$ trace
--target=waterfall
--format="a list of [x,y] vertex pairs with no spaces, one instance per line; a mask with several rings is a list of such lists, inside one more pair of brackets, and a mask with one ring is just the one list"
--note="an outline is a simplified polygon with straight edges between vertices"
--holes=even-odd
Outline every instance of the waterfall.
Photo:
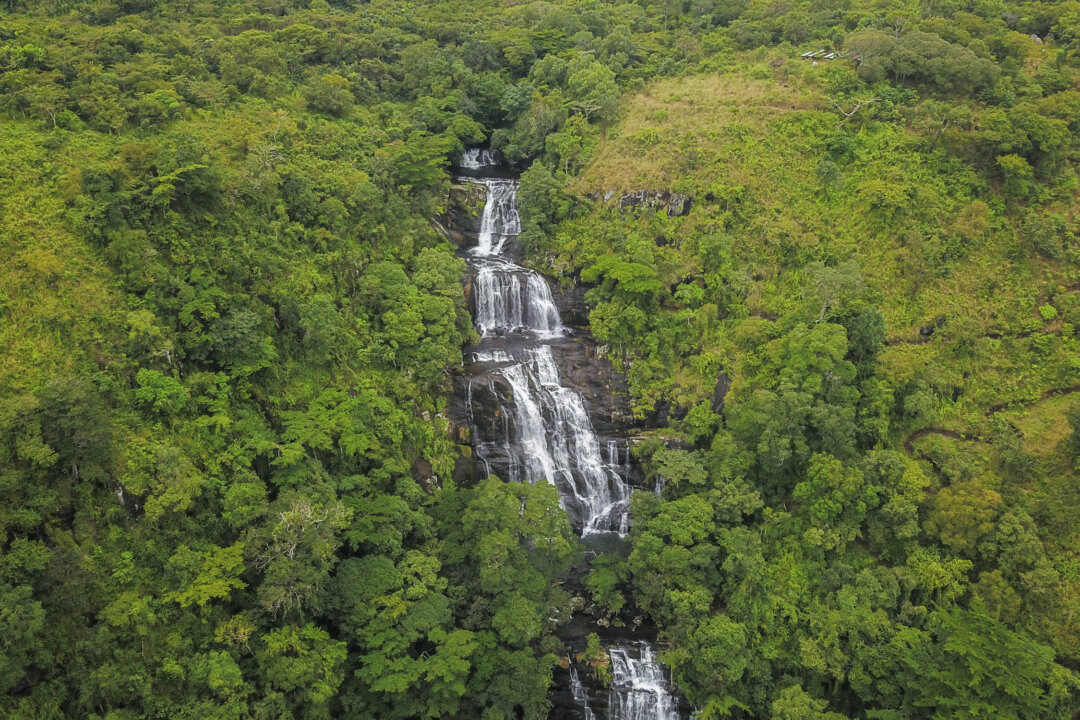
[[584,720],[595,720],[595,716],[588,704],[588,699],[587,694],[579,678],[577,671],[569,657],[568,657],[570,678],[571,685],[570,686],[572,696],[575,701],[581,705],[583,712]]
[[546,282],[535,272],[502,260],[485,259],[474,262],[477,271],[475,282],[475,326],[483,337],[518,332],[531,332],[543,339],[550,339],[562,336],[564,332],[556,305]]
[[488,188],[487,200],[482,213],[477,246],[470,251],[476,272],[475,289],[475,318],[477,330],[485,337],[493,335],[528,331],[545,340],[565,334],[548,284],[538,273],[515,264],[501,257],[507,241],[515,238],[520,232],[520,221],[516,206],[517,181],[492,178],[478,178],[474,181],[483,184]]
[[613,720],[678,720],[680,716],[676,697],[669,691],[662,667],[656,660],[651,646],[645,642],[640,642],[634,647],[619,646],[610,648],[612,675],[612,684],[609,695],[609,717]]
[[[518,184],[515,180],[495,178],[475,178],[489,190],[482,214],[478,245],[469,252],[469,261],[475,272],[474,290],[475,326],[484,340],[473,354],[473,362],[512,363],[492,371],[510,386],[510,397],[489,386],[491,394],[503,398],[501,414],[503,433],[497,448],[493,439],[477,444],[476,453],[489,472],[495,454],[506,459],[508,481],[549,482],[558,488],[561,501],[576,526],[585,534],[627,531],[629,490],[621,474],[617,455],[604,460],[582,396],[562,383],[550,342],[566,336],[550,288],[542,275],[514,263],[504,256],[505,245],[521,231],[516,199]],[[484,347],[485,341],[512,335],[536,339],[542,342],[524,347],[516,358],[501,348]],[[482,163],[487,156],[468,150],[462,163]],[[470,416],[474,416],[471,385],[468,398]]]
[[554,483],[559,491],[561,503],[575,524],[581,527],[583,534],[614,531],[623,533],[627,531],[629,489],[615,466],[601,457],[599,440],[593,429],[581,395],[563,385],[549,344],[524,349],[524,360],[495,371],[505,379],[512,389],[512,405],[507,409],[515,430],[506,436],[503,450],[512,460],[512,467],[522,469],[526,481],[534,483],[544,481]]
[[471,362],[476,363],[497,363],[512,362],[514,357],[508,352],[501,349],[494,349],[487,351],[477,351],[472,353],[471,358]]
[[479,256],[498,256],[503,250],[505,242],[520,233],[520,219],[517,210],[516,197],[519,182],[515,180],[492,178],[476,178],[471,181],[487,186],[487,200],[482,211],[478,242],[472,253]]
[[[508,481],[547,482],[556,486],[561,504],[583,536],[605,533],[628,533],[630,452],[613,439],[602,444],[592,425],[584,396],[565,384],[556,361],[558,350],[573,347],[561,322],[549,285],[540,274],[516,264],[507,256],[520,229],[516,180],[492,177],[473,177],[461,179],[485,185],[489,193],[481,217],[478,244],[466,254],[475,279],[472,284],[475,326],[482,340],[467,356],[471,373],[465,392],[468,419],[472,423],[474,451],[478,466],[488,475],[494,472]],[[618,720],[671,720],[679,718],[677,700],[667,689],[663,671],[648,643],[627,643],[610,647],[613,678],[607,713],[594,714],[576,668],[570,664],[570,687],[572,698],[586,720],[600,716]],[[465,152],[460,166],[471,171],[498,164],[492,151],[472,149]]]
[[486,167],[496,166],[498,163],[498,157],[496,151],[488,149],[476,148],[470,148],[465,150],[460,165],[462,169],[474,170]]

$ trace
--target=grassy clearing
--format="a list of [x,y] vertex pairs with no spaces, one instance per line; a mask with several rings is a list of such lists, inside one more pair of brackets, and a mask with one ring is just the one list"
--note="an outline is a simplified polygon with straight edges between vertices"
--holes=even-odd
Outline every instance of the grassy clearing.
[[571,188],[580,193],[611,190],[627,192],[643,188],[679,190],[706,187],[717,182],[754,188],[759,199],[778,202],[782,197],[769,195],[769,191],[782,186],[768,181],[778,171],[800,172],[802,150],[797,143],[780,149],[791,161],[782,166],[775,166],[776,154],[761,155],[751,145],[738,142],[739,138],[762,136],[779,128],[779,120],[788,114],[820,111],[824,104],[818,89],[810,85],[785,85],[739,75],[708,75],[658,81],[625,101],[618,123],[609,130],[606,141],[587,168]]
[[[680,252],[667,279],[673,284],[700,269],[693,238],[720,229],[732,237],[730,252],[747,277],[743,295],[747,314],[774,317],[790,311],[799,304],[804,264],[855,259],[884,316],[890,345],[881,359],[894,382],[929,381],[939,393],[942,424],[975,430],[983,425],[985,413],[995,404],[1032,402],[1045,391],[1080,381],[1074,338],[1040,316],[1038,308],[1056,295],[1067,321],[1080,318],[1067,291],[1078,270],[1066,262],[1048,261],[1027,250],[1015,217],[973,171],[938,148],[928,153],[924,142],[901,123],[869,123],[856,129],[845,125],[824,95],[825,69],[791,64],[777,68],[754,67],[744,72],[659,80],[625,101],[617,123],[571,188],[577,194],[625,193],[641,189],[681,191],[694,198],[694,211],[655,234],[674,236]],[[573,225],[574,246],[553,263],[560,270],[579,265],[620,242],[615,216],[603,213]],[[821,168],[826,161],[836,166],[835,176],[825,183]],[[936,325],[932,338],[920,334],[920,328]],[[626,221],[622,234],[638,232]]]
[[115,302],[118,292],[110,283],[109,272],[82,241],[65,230],[65,199],[54,191],[57,184],[66,185],[88,158],[103,153],[100,136],[81,137],[65,143],[61,153],[47,146],[47,136],[25,123],[8,123],[0,126],[0,183],[7,189],[0,196],[0,217],[5,218],[0,231],[0,345],[6,349],[0,356],[0,391],[17,393],[41,386],[44,378],[67,375],[84,358],[105,358],[113,353],[101,349],[118,341],[114,334],[120,309]]
[[[660,361],[664,369],[631,374],[631,387],[650,407],[663,398],[687,408],[709,399],[720,364],[731,373],[734,393],[753,379],[756,335],[769,332],[770,321],[809,317],[803,292],[810,262],[835,266],[854,259],[872,302],[884,316],[887,342],[877,361],[895,392],[924,388],[934,400],[928,413],[889,440],[925,462],[942,486],[961,478],[989,477],[1014,504],[1031,512],[1062,581],[1062,602],[1080,597],[1080,493],[1061,442],[1071,430],[1064,413],[1075,397],[1052,393],[1080,384],[1080,293],[1076,292],[1080,261],[1068,252],[1047,255],[1034,248],[1024,219],[1030,210],[1012,206],[984,179],[985,172],[934,146],[899,118],[845,125],[826,97],[824,70],[803,66],[764,67],[763,63],[742,72],[657,81],[629,99],[586,169],[570,185],[574,194],[595,196],[615,191],[607,206],[560,226],[544,269],[570,274],[610,252],[651,265],[669,292],[662,312],[686,313],[673,298],[680,283],[707,282],[710,265],[725,277],[706,299],[720,309],[714,321],[703,310],[678,327],[693,339],[661,339],[659,344],[683,342],[687,353]],[[641,190],[681,192],[694,199],[689,216],[671,219],[660,213],[619,213],[613,207],[621,194]],[[1060,605],[1044,614],[1050,624],[1039,635],[1061,649],[1080,646],[1080,618]],[[1078,214],[1076,193],[1059,192],[1056,199],[1030,206],[1041,213],[1054,213],[1070,222]],[[939,431],[912,435],[920,427]]]

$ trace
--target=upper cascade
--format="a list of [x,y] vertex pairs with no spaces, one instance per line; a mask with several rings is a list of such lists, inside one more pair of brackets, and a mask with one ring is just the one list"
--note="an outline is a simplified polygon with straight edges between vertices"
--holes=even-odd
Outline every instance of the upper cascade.
[[488,260],[478,264],[475,282],[475,326],[483,337],[516,332],[531,332],[541,338],[550,339],[563,336],[565,332],[560,319],[559,312],[547,284],[539,274],[511,263],[499,260]]
[[483,260],[474,263],[476,270],[475,310],[477,330],[485,337],[507,333],[530,331],[542,338],[554,338],[566,334],[548,284],[538,273],[510,262],[503,257],[507,242],[517,237],[521,230],[516,198],[518,184],[515,180],[492,178],[478,178],[473,180],[488,187],[487,201],[482,212],[477,246],[470,250],[470,255]]
[[473,181],[487,186],[488,198],[483,209],[477,246],[471,250],[472,254],[484,257],[498,256],[504,249],[505,243],[519,234],[521,230],[516,198],[519,183],[515,180],[494,178],[478,178]]
[[497,151],[483,148],[467,148],[463,154],[460,166],[463,169],[474,170],[486,167],[493,167],[499,165],[499,160]]

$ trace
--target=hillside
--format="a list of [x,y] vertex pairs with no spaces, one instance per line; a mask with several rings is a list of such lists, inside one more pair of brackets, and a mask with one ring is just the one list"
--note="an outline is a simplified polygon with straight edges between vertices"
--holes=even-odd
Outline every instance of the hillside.
[[[981,153],[1000,138],[986,107],[966,106],[961,124],[934,118],[946,110],[913,87],[867,87],[849,60],[812,65],[790,50],[744,56],[730,71],[656,81],[624,99],[618,116],[564,192],[577,199],[576,217],[551,224],[538,237],[536,266],[591,282],[592,329],[628,374],[639,415],[671,426],[656,436],[639,448],[651,471],[670,482],[661,505],[641,500],[634,549],[616,572],[667,628],[676,675],[695,699],[717,691],[708,674],[719,671],[731,704],[756,693],[751,671],[767,656],[768,676],[806,672],[855,684],[855,672],[878,676],[872,666],[860,669],[858,632],[887,637],[905,622],[928,571],[953,587],[927,586],[929,610],[959,600],[1033,634],[1071,665],[1077,653],[1080,543],[1072,432],[1077,384],[1077,208],[1073,144],[1064,150],[1046,183],[1018,194]],[[900,614],[888,621],[876,601],[830,589],[829,571],[869,579],[890,564],[899,582]],[[782,575],[741,576],[750,537],[759,563],[789,565]],[[673,192],[690,200],[686,214],[639,202],[642,190],[661,200]],[[717,583],[724,613],[714,614],[690,598]],[[673,542],[697,556],[726,558],[674,569]],[[700,524],[693,535],[679,541],[671,525],[694,516]],[[745,659],[703,660],[715,641],[726,655],[746,646]],[[825,619],[832,612],[879,614],[858,620]],[[1049,62],[1031,42],[1029,63]],[[873,698],[873,683],[852,691]],[[1005,547],[1022,542],[1024,559]]]
[[[0,7],[0,715],[17,720],[547,718],[579,669],[595,700],[607,698],[614,658],[636,662],[664,687],[666,716],[745,720],[1074,719],[1080,706],[1080,231],[1080,6],[1075,2],[931,3],[697,0],[687,2],[299,0],[8,0]],[[450,191],[467,148],[483,148],[500,183],[507,255],[467,256],[441,224],[462,196],[473,235],[490,187]],[[565,466],[516,475],[523,423],[512,368],[546,399],[529,439],[553,436],[587,459],[603,498],[582,496]],[[471,273],[485,269],[545,294],[543,324],[502,318],[478,324]],[[457,424],[463,378],[484,375],[490,417]],[[633,656],[600,640],[624,631],[655,643]],[[588,427],[600,396],[619,414],[617,427]],[[485,436],[505,451],[488,478],[478,449]],[[559,374],[556,356],[572,346],[574,372]],[[837,58],[801,59],[821,48]]]

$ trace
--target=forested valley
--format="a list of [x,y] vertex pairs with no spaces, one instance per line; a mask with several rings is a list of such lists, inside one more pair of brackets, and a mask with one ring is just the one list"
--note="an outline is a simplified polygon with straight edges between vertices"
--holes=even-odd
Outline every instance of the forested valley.
[[[1080,1],[990,0],[0,0],[0,716],[14,720],[546,718],[564,714],[552,696],[570,676],[604,694],[623,660],[603,631],[646,632],[679,716],[710,720],[1070,720],[1080,713]],[[586,513],[550,475],[502,472],[482,454],[481,420],[460,417],[463,380],[475,362],[504,362],[475,298],[485,266],[553,293],[545,345],[527,349],[532,383],[551,398],[536,422],[597,405],[572,394],[545,362],[574,346],[611,376],[625,431],[597,461],[628,490]],[[447,218],[488,219],[499,199],[518,267],[492,254],[482,267]],[[488,424],[524,433],[523,396],[515,384]],[[504,184],[460,176],[470,147],[496,158]],[[573,716],[668,720],[640,709],[588,709]],[[584,648],[567,644],[572,617],[595,626]]]

